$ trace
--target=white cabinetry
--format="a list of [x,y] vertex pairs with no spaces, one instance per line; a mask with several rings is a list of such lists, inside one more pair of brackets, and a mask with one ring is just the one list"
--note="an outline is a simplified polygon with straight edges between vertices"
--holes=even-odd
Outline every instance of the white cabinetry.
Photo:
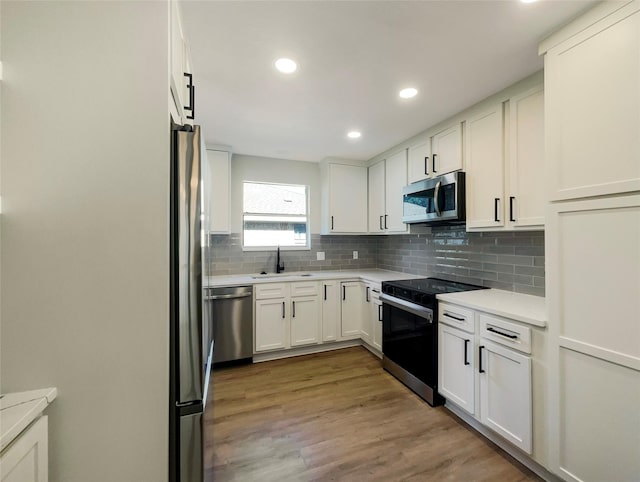
[[467,120],[465,143],[467,231],[477,231],[512,229],[543,229],[544,222],[544,87],[540,84],[510,97],[506,102],[496,102],[470,115]]
[[610,5],[594,9],[579,20],[543,43],[540,50],[545,53],[546,109],[547,119],[546,140],[548,171],[549,200],[563,200],[628,192],[640,190],[640,61],[640,16],[638,1],[633,1],[623,7]]
[[357,281],[351,282],[341,282],[341,289],[342,294],[341,303],[341,335],[342,339],[360,338],[363,322],[365,299],[365,294],[364,283]]
[[407,182],[407,151],[403,150],[369,168],[369,231],[375,233],[405,233],[408,226],[402,222],[403,205],[402,200],[402,190]]
[[429,177],[431,150],[431,144],[430,139],[426,139],[409,146],[408,151],[408,183],[414,183],[425,179]]
[[321,230],[322,234],[348,234],[367,233],[367,167],[333,163],[327,163],[321,167],[322,175],[322,223]]
[[365,296],[362,317],[361,332],[361,336],[362,340],[369,345],[371,345],[372,341],[373,315],[372,306],[372,288],[370,284],[366,284],[364,287],[365,291]]
[[532,406],[531,329],[513,321],[445,303],[439,303],[439,363],[438,386],[441,395],[471,415],[515,446],[529,454],[533,454],[532,435],[533,410]]
[[0,482],[48,482],[48,451],[47,416],[41,416],[15,440],[2,453],[0,457]]
[[463,165],[462,158],[462,134],[460,121],[435,133],[431,139],[431,150],[432,154],[430,176],[437,176],[462,169]]
[[203,161],[203,175],[204,179],[203,196],[203,200],[205,204],[205,209],[208,214],[208,231],[217,234],[230,234],[230,183],[231,185],[230,153],[225,151],[208,149],[204,152]]
[[[550,385],[550,445],[551,469],[565,480],[591,482],[607,480],[626,481],[637,480],[640,473],[640,337],[640,273],[640,61],[640,1],[625,3],[603,2],[545,41],[539,49],[545,56],[545,96],[546,181],[548,186],[547,231],[545,238],[547,262],[547,295],[550,343],[549,372],[552,377]],[[593,396],[594,385],[606,397]]]
[[288,347],[319,343],[321,330],[321,307],[318,295],[318,282],[294,282],[290,283],[272,283],[256,286],[255,317],[255,352],[290,348]]
[[374,293],[372,296],[372,302],[371,302],[373,326],[372,329],[372,338],[371,343],[373,347],[381,353],[382,351],[383,318],[382,302],[379,297],[379,290],[378,293]]
[[335,341],[338,339],[338,331],[340,323],[341,314],[340,293],[340,282],[335,280],[330,280],[322,282],[322,342]]
[[[170,80],[169,107],[170,113],[174,121],[178,124],[183,125],[188,123],[193,124],[193,106],[191,105],[193,101],[192,91],[189,87],[189,80],[185,73],[190,73],[190,58],[189,49],[183,37],[180,13],[177,0],[170,0],[170,44],[169,48],[170,58]],[[190,111],[187,107],[191,107]]]

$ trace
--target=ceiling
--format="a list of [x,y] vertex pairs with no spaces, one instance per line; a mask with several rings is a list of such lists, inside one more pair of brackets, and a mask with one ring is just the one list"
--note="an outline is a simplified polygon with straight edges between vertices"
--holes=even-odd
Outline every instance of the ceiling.
[[[540,40],[596,2],[550,0],[527,4],[517,1],[282,1],[186,1],[181,2],[184,35],[190,47],[196,91],[196,121],[202,125],[207,145],[227,145],[240,154],[318,162],[325,157],[366,160],[542,68],[536,49]],[[298,70],[292,75],[281,74],[273,66],[279,57],[290,57],[298,63]],[[397,92],[408,85],[420,90],[414,99],[400,99]],[[362,131],[361,139],[348,139],[346,133],[354,129]]]

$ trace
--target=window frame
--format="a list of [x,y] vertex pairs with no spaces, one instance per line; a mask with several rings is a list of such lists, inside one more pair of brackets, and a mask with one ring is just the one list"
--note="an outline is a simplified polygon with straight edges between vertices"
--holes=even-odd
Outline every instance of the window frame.
[[305,196],[307,236],[307,240],[306,245],[292,246],[279,246],[281,251],[311,251],[310,210],[310,186],[307,184],[298,184],[279,182],[270,182],[262,181],[242,180],[241,210],[241,244],[243,252],[269,252],[278,250],[278,245],[248,246],[245,245],[245,225],[244,196],[246,183],[270,185],[282,186],[305,187]]

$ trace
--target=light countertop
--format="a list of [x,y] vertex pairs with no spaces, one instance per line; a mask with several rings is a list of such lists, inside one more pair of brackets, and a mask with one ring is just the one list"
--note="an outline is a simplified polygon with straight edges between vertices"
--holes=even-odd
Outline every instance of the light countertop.
[[0,399],[0,451],[10,444],[23,430],[31,424],[57,396],[57,388],[46,388],[37,390],[4,394]]
[[545,327],[547,322],[545,298],[536,296],[495,289],[471,291],[442,294],[437,295],[437,299],[481,311],[512,319],[540,327]]
[[[270,274],[263,277],[257,274],[231,275],[211,276],[205,278],[205,287],[216,287],[231,286],[252,285],[262,283],[287,282],[296,281],[319,281],[333,279],[351,279],[367,281],[377,283],[384,281],[404,279],[423,278],[422,276],[378,269],[369,269],[367,270],[333,270],[283,273],[278,275]],[[311,276],[300,276],[303,274],[311,274]]]

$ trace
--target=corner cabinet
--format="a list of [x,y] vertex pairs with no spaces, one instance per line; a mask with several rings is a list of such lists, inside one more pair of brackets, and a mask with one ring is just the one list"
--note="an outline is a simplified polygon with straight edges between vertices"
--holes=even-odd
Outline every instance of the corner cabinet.
[[374,233],[406,233],[407,225],[402,222],[402,214],[403,208],[402,201],[403,197],[402,190],[407,182],[407,150],[403,150],[368,168],[369,232]]
[[328,163],[321,166],[322,182],[322,209],[321,234],[367,234],[367,167],[335,163]]

